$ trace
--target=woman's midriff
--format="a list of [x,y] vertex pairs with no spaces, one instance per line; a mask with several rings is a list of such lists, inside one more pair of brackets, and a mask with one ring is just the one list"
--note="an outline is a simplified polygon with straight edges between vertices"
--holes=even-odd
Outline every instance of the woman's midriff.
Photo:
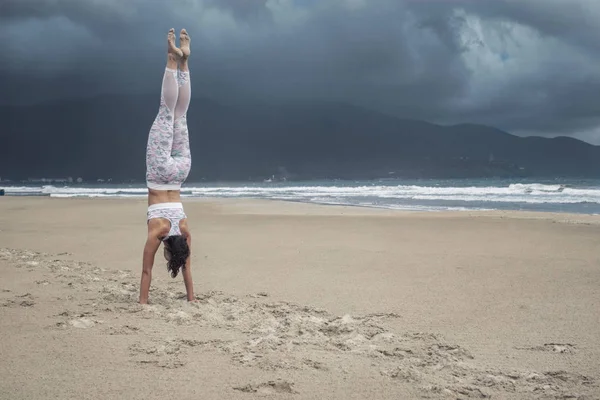
[[181,202],[180,190],[162,190],[148,189],[148,204],[149,206],[154,204],[174,202]]

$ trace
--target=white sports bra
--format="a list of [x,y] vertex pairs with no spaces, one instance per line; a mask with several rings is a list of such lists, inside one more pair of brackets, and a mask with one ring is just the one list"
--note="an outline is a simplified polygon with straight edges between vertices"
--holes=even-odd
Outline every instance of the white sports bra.
[[154,218],[163,218],[169,220],[171,225],[168,235],[162,239],[163,241],[167,238],[171,236],[182,235],[179,223],[182,219],[186,219],[187,217],[184,211],[182,203],[176,203],[162,203],[154,204],[148,207],[147,216],[147,221]]

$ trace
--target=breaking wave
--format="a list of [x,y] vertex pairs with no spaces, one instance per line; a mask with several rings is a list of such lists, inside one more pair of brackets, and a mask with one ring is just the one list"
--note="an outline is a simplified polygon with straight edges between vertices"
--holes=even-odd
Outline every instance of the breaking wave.
[[[406,209],[466,209],[481,208],[492,209],[503,204],[531,205],[540,204],[558,205],[573,204],[592,204],[600,206],[600,184],[583,186],[560,184],[526,183],[514,183],[488,186],[478,185],[463,186],[443,184],[429,185],[409,185],[374,182],[366,182],[359,184],[352,184],[348,182],[324,182],[320,184],[264,184],[215,186],[190,184],[182,190],[182,197],[258,198],[332,204],[367,206]],[[5,187],[6,195],[20,195],[62,197],[144,197],[147,192],[146,187],[108,187],[42,186],[38,187],[22,186]]]

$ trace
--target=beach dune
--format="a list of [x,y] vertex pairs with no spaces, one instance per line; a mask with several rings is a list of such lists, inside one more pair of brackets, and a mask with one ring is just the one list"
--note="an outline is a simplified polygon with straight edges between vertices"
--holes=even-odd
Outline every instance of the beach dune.
[[249,399],[253,398],[330,399],[494,398],[499,399],[600,399],[600,216],[506,212],[410,212],[252,200],[195,200],[184,203],[193,235],[192,268],[198,303],[186,303],[181,277],[170,279],[159,251],[154,268],[150,305],[137,305],[142,251],[146,234],[145,199],[72,199],[4,197],[0,202],[0,399],[165,399]]

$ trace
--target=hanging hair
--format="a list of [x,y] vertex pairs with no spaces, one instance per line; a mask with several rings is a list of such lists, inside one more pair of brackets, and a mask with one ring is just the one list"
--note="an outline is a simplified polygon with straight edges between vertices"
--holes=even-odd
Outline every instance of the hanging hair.
[[185,268],[186,262],[190,254],[190,249],[188,245],[187,241],[185,237],[181,235],[176,235],[166,238],[164,242],[170,254],[170,258],[167,264],[167,268],[173,279],[178,275],[180,269]]

